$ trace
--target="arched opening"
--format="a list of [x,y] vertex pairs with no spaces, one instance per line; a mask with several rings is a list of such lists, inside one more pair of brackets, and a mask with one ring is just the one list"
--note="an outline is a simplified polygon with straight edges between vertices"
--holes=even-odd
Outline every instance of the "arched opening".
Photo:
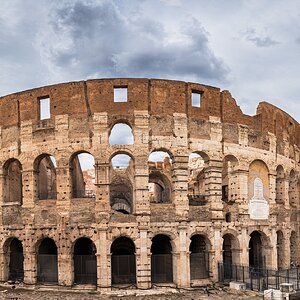
[[205,153],[199,152],[201,153],[191,153],[189,156],[189,162],[188,166],[189,166],[188,189],[188,193],[189,205],[194,206],[201,206],[207,204],[206,189],[206,172],[208,165],[209,158]]
[[22,168],[21,164],[18,160],[14,159],[10,159],[12,160],[7,161],[4,166],[4,189],[3,200],[5,203],[8,202],[15,202],[19,204],[22,204]]
[[130,144],[134,144],[134,138],[131,127],[124,123],[118,123],[114,125],[110,133],[109,140],[109,144],[112,145],[119,145]]
[[78,239],[75,243],[74,248],[74,257],[73,255],[74,263],[74,284],[97,284],[97,269],[96,252],[96,248],[94,243],[88,238],[83,237]]
[[232,155],[228,155],[223,158],[222,176],[222,200],[225,202],[229,203],[234,202],[237,196],[236,184],[237,180],[236,179],[236,175],[234,175],[234,169],[236,166],[238,162],[236,158]]
[[132,284],[136,283],[136,267],[135,250],[135,246],[132,240],[126,237],[119,237],[112,243],[111,248],[111,264],[112,284]]
[[284,170],[282,166],[280,164],[276,169],[276,197],[275,199],[277,204],[283,204],[284,202],[285,197],[284,193],[285,187],[285,179]]
[[7,253],[5,253],[8,265],[8,280],[22,282],[24,278],[24,266],[23,261],[24,263],[23,247],[21,241],[16,238],[12,238],[12,239],[8,241],[9,244],[5,251]]
[[298,266],[300,262],[298,258],[299,256],[297,254],[298,249],[297,244],[297,235],[295,231],[292,231],[290,237],[290,265],[293,267]]
[[150,172],[149,177],[149,194],[150,202],[153,203],[167,203],[171,202],[171,184],[167,176],[162,173],[154,170]]
[[56,180],[56,161],[54,157],[46,154],[37,158],[35,164],[35,170],[37,173],[37,184],[38,198],[42,200],[47,199],[56,199],[57,197]]
[[172,172],[172,161],[169,154],[165,151],[153,151],[149,156],[148,160],[149,174],[149,198],[151,203],[170,203],[171,201],[172,189],[171,180],[170,180]]
[[283,269],[284,267],[284,237],[282,231],[278,230],[280,231],[277,231],[277,268],[279,269]]
[[254,160],[249,167],[248,184],[249,206],[249,211],[250,219],[255,220],[267,220],[269,217],[270,206],[268,201],[269,197],[269,189],[270,185],[269,176],[269,170],[267,166],[263,161],[259,160]]
[[252,269],[257,269],[264,268],[262,267],[266,264],[263,262],[262,247],[262,239],[261,234],[257,231],[255,231],[251,233],[250,238],[251,236],[249,243],[249,267],[254,268]]
[[171,242],[169,237],[165,235],[160,234],[155,236],[152,240],[151,253],[152,253],[151,258],[151,279],[152,283],[169,283],[173,282],[173,274],[172,251],[172,247]]
[[96,198],[95,187],[95,167],[94,169],[95,162],[94,158],[90,153],[81,152],[73,156],[70,161],[70,171],[72,183],[72,198]]
[[58,275],[57,254],[57,248],[55,243],[52,239],[48,238],[44,238],[41,242],[38,249],[37,262],[37,282],[40,283],[57,283],[58,279]]
[[232,251],[233,245],[233,237],[229,234],[225,234],[223,237],[223,247],[222,245],[223,256],[224,276],[225,279],[230,279],[232,278],[233,260],[233,255]]
[[289,180],[289,189],[288,193],[289,197],[289,203],[290,205],[295,207],[297,203],[298,198],[297,195],[298,194],[297,187],[297,181],[296,174],[294,170],[293,169],[290,173]]
[[118,212],[125,214],[131,214],[133,211],[133,190],[134,166],[133,161],[129,155],[125,154],[117,154],[111,159],[110,178],[110,202],[112,209]]
[[190,253],[190,276],[191,280],[208,278],[209,276],[209,244],[205,236],[196,234],[198,235],[191,236],[191,241],[189,249]]

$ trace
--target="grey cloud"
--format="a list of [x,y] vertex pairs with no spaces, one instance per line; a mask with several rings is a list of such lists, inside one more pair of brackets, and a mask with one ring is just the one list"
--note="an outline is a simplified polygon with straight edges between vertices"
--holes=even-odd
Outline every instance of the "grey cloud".
[[275,40],[274,40],[269,36],[259,36],[255,29],[251,28],[250,28],[246,30],[244,34],[247,41],[251,42],[257,46],[258,47],[268,47],[273,46],[279,44],[279,42]]
[[295,42],[299,44],[300,44],[300,37],[296,38]]
[[221,59],[217,58],[208,45],[208,34],[197,20],[191,18],[190,22],[182,25],[181,36],[181,41],[171,41],[169,33],[165,29],[162,24],[143,17],[126,18],[120,12],[114,2],[105,1],[97,3],[82,2],[72,2],[53,12],[51,24],[53,37],[43,36],[39,38],[57,41],[53,43],[47,43],[41,42],[42,47],[41,51],[46,53],[52,64],[70,73],[74,76],[86,78],[107,76],[116,77],[127,77],[132,76],[178,78],[191,78],[197,80],[206,79],[223,80],[227,77],[228,70]]

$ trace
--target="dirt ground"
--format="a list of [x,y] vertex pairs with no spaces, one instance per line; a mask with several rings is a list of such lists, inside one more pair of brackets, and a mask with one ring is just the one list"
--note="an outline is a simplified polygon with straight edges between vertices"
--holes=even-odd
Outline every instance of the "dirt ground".
[[44,287],[42,288],[28,289],[12,286],[2,286],[0,289],[0,300],[77,300],[89,300],[93,299],[100,300],[118,300],[116,299],[129,300],[133,299],[140,300],[148,299],[151,300],[198,300],[202,299],[217,300],[228,300],[235,299],[233,300],[247,299],[251,300],[259,299],[263,299],[262,294],[251,291],[237,291],[222,287],[199,288],[191,290],[165,289],[154,289],[142,291],[143,290],[119,290],[110,292],[110,294],[102,295],[94,291],[60,291],[48,290]]

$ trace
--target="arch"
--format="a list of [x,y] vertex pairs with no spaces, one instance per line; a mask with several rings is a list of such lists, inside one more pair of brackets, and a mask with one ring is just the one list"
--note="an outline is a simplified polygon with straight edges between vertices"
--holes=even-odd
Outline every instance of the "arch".
[[206,194],[206,175],[209,159],[208,155],[201,151],[192,152],[189,156],[189,166],[188,189],[188,193],[189,205],[194,206],[198,206],[205,205],[207,201]]
[[9,271],[7,272],[9,273],[5,272],[8,280],[22,282],[24,278],[24,260],[23,247],[22,243],[19,239],[15,237],[11,237],[5,241],[3,248],[4,252],[5,260],[5,269]]
[[171,184],[167,176],[161,172],[157,170],[154,170],[150,172],[149,177],[149,194],[150,202],[153,203],[167,203],[171,202],[171,195],[172,193],[171,188]]
[[154,283],[164,283],[173,282],[173,276],[172,247],[170,239],[167,235],[159,234],[154,236],[152,240],[151,251],[152,255],[151,256],[151,281]]
[[132,129],[128,122],[121,121],[119,120],[113,125],[109,133],[109,144],[112,145],[127,145],[134,144],[134,138],[133,134]]
[[74,272],[74,284],[97,284],[97,266],[96,253],[96,249],[95,245],[92,240],[86,237],[81,237],[75,241],[74,246],[73,254]]
[[56,176],[56,161],[54,157],[48,154],[42,154],[36,158],[34,162],[34,168],[36,175],[36,180],[38,196],[38,199],[57,199]]
[[[174,158],[174,156],[171,150],[167,148],[163,147],[158,147],[153,149],[152,149],[149,155],[148,160],[149,161],[159,161],[163,161],[163,160],[165,156],[163,156],[162,160],[161,159],[161,157],[165,152],[166,156],[170,158],[170,161],[171,163]],[[157,153],[157,158],[152,158],[155,153]]]
[[205,235],[196,234],[191,237],[191,242],[189,247],[190,255],[190,276],[191,280],[208,278],[209,276],[209,262],[210,264],[209,254],[210,244]]
[[124,236],[121,236],[113,241],[111,248],[111,272],[112,284],[132,284],[136,283],[136,264],[135,249],[135,245],[133,241],[129,238]]
[[16,158],[12,158],[8,160],[4,163],[3,170],[4,179],[3,188],[3,202],[7,203],[8,202],[15,202],[19,204],[22,204],[22,166],[19,160],[15,159]]
[[37,282],[40,283],[57,283],[58,281],[58,276],[57,253],[57,247],[54,241],[50,238],[44,238],[39,242],[37,260]]
[[296,173],[293,169],[290,171],[289,178],[289,188],[288,192],[289,200],[289,204],[294,207],[298,204],[298,193],[297,178]]
[[276,169],[276,196],[275,200],[277,204],[284,204],[285,196],[285,175],[284,170],[282,165],[278,165]]
[[70,169],[71,184],[72,198],[95,198],[96,196],[95,187],[94,182],[95,184],[95,167],[94,169],[95,161],[93,155],[86,151],[78,151],[71,156],[69,161]]
[[249,246],[249,267],[256,269],[264,268],[262,267],[265,266],[265,257],[263,257],[263,248],[262,237],[261,233],[257,231],[253,231],[250,235]]
[[284,236],[281,230],[279,230],[276,232],[277,238],[277,245],[276,243],[277,249],[277,268],[279,269],[283,269],[285,266],[285,255],[284,250],[285,252],[284,245]]

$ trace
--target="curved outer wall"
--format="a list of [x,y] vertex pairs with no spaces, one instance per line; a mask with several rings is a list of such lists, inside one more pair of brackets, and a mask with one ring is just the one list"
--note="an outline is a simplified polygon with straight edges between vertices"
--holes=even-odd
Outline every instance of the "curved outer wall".
[[[24,282],[35,285],[37,276],[36,257],[38,241],[45,237],[51,237],[58,247],[58,284],[71,286],[74,281],[72,259],[73,244],[79,237],[88,237],[95,243],[97,260],[97,286],[108,288],[111,284],[111,244],[117,237],[126,236],[134,241],[136,258],[137,286],[141,288],[151,287],[151,240],[157,234],[165,234],[170,237],[172,246],[174,283],[181,287],[187,287],[191,285],[189,258],[190,238],[197,233],[206,237],[210,244],[210,279],[217,279],[217,263],[223,260],[223,238],[226,233],[236,238],[232,249],[235,263],[249,265],[249,246],[250,234],[254,231],[260,232],[263,238],[265,263],[270,268],[278,267],[277,232],[281,230],[286,243],[282,265],[289,268],[291,254],[289,244],[291,233],[296,231],[297,243],[293,249],[298,249],[299,219],[299,193],[298,188],[300,132],[298,123],[283,111],[265,102],[260,103],[255,117],[244,115],[228,91],[200,84],[156,79],[100,79],[47,86],[6,96],[0,98],[0,157],[2,174],[0,178],[1,228],[0,281],[7,281],[7,261],[4,248],[9,238],[16,237],[22,242],[24,253]],[[132,214],[116,214],[111,209],[109,199],[109,178],[110,158],[117,153],[129,153],[134,161],[134,205]],[[152,150],[166,149],[172,157],[172,203],[150,204],[148,192],[148,179],[149,175],[148,158]],[[95,157],[96,199],[72,199],[70,180],[70,158],[78,151],[87,151]],[[206,159],[205,194],[207,202],[201,207],[188,205],[188,157],[193,152],[199,152]],[[56,158],[57,200],[37,200],[37,190],[35,160],[38,156],[47,153]],[[6,183],[5,163],[13,158],[17,159],[22,165],[22,203],[5,203],[4,196]],[[264,220],[252,220],[249,214],[249,200],[253,197],[252,176],[262,172],[264,196],[269,206],[269,217]],[[133,127],[134,145],[109,145],[108,140],[111,127],[120,120]],[[235,157],[235,164],[230,174],[232,202],[222,201],[222,170],[225,157]],[[39,118],[39,98],[49,96],[51,105],[51,118],[42,124]],[[280,164],[283,168],[283,198],[281,203],[276,202],[277,168]],[[114,103],[113,96],[114,87],[128,87],[128,101],[124,103]],[[292,206],[289,199],[290,174],[293,169],[296,175],[296,199]],[[191,94],[194,90],[201,94],[201,108],[191,106]],[[231,213],[231,220],[224,220],[227,212]]]

